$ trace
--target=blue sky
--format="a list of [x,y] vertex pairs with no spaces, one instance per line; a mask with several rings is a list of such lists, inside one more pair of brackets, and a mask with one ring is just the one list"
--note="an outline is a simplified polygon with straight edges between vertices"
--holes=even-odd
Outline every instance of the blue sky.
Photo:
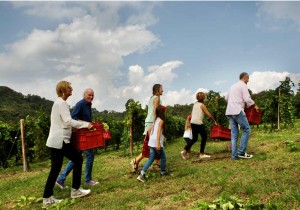
[[36,94],[51,100],[56,100],[55,85],[59,80],[67,80],[72,83],[74,90],[68,101],[72,107],[80,99],[85,88],[90,87],[96,91],[93,106],[99,110],[113,110],[122,111],[127,100],[133,98],[144,106],[150,97],[153,84],[160,83],[164,85],[164,94],[161,99],[165,105],[188,104],[195,102],[195,93],[199,90],[211,90],[225,94],[231,85],[237,81],[240,73],[246,70],[250,75],[249,88],[254,92],[276,88],[287,75],[297,84],[300,80],[300,2],[240,2],[228,1],[214,2],[202,1],[182,2],[178,1],[156,2],[145,1],[141,2],[55,2],[0,2],[0,85],[8,86],[24,94]]

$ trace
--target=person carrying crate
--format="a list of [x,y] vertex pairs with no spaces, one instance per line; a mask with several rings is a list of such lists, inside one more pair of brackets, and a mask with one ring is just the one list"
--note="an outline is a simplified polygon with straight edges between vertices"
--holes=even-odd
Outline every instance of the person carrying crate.
[[[247,72],[240,73],[239,81],[233,85],[231,87],[228,93],[225,97],[225,99],[227,102],[226,112],[225,114],[229,121],[231,129],[231,138],[232,160],[236,160],[238,158],[248,159],[254,156],[246,153],[248,142],[250,135],[250,127],[244,111],[245,102],[249,106],[254,106],[257,111],[259,108],[251,98],[248,89],[247,84],[249,80],[249,76]],[[238,148],[239,125],[243,131],[240,142],[240,147]]]
[[[92,102],[94,98],[94,93],[93,89],[89,88],[87,88],[84,93],[83,99],[76,103],[75,107],[74,107],[71,115],[73,119],[77,120],[81,120],[89,122],[92,122],[92,109],[91,111]],[[88,185],[94,185],[99,184],[99,182],[92,180],[92,171],[94,159],[94,150],[92,149],[86,149],[88,150],[79,151],[84,153],[86,157],[85,175],[84,180],[85,178],[85,184]],[[67,165],[56,181],[56,185],[63,189],[67,188],[64,182],[66,178],[73,168],[75,164],[71,161],[69,161]]]

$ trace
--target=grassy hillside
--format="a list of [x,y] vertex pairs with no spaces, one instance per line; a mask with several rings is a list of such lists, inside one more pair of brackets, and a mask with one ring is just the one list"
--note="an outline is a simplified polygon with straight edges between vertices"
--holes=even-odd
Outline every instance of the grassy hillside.
[[[254,155],[254,159],[231,161],[230,153],[227,149],[228,142],[208,142],[206,152],[212,155],[212,159],[200,160],[195,156],[200,146],[198,141],[192,149],[194,153],[189,160],[182,160],[179,153],[184,145],[184,139],[179,139],[165,146],[167,158],[167,166],[171,173],[170,176],[160,177],[159,171],[152,167],[148,174],[148,181],[144,184],[136,180],[137,174],[130,173],[130,156],[123,156],[123,152],[105,152],[99,149],[94,162],[93,178],[101,183],[92,187],[92,194],[85,198],[70,200],[70,190],[61,190],[55,186],[55,197],[65,199],[64,203],[60,204],[61,209],[201,209],[203,202],[211,203],[225,193],[241,199],[240,203],[250,203],[258,209],[258,204],[273,205],[273,209],[300,209],[300,192],[299,188],[300,176],[300,161],[299,157],[300,151],[300,131],[298,122],[295,128],[270,133],[262,129],[253,128],[249,145],[248,152]],[[33,171],[24,173],[21,168],[10,169],[0,171],[0,209],[8,209],[16,205],[23,205],[23,209],[41,209],[41,201],[35,203],[36,199],[42,197],[43,190],[50,166],[50,161],[31,166]],[[71,174],[66,181],[67,185],[71,186]],[[28,201],[29,195],[33,197],[33,204]],[[24,196],[22,201],[16,201]]]
[[11,124],[19,123],[20,118],[21,119],[26,119],[24,118],[28,115],[34,116],[36,115],[36,111],[42,109],[44,110],[46,114],[50,115],[50,113],[53,102],[44,98],[39,97],[41,96],[32,95],[28,95],[26,96],[9,88],[4,86],[0,86],[0,121]]

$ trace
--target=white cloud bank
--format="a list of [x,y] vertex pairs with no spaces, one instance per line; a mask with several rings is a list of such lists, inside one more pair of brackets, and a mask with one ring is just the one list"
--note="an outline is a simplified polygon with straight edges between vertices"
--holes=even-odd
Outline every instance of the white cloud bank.
[[263,72],[257,71],[255,71],[250,75],[250,79],[248,84],[248,88],[254,93],[258,93],[265,90],[275,89],[280,85],[280,81],[284,81],[286,77],[290,77],[292,81],[293,81],[295,85],[295,89],[297,88],[298,84],[300,81],[300,74],[294,74],[287,72],[264,71]]
[[[123,111],[126,101],[130,98],[140,102],[144,107],[152,93],[152,86],[156,83],[162,84],[165,90],[162,99],[164,105],[189,104],[194,102],[196,92],[200,91],[207,92],[204,86],[195,91],[184,88],[178,88],[178,90],[170,90],[169,88],[177,75],[176,71],[184,64],[179,60],[171,60],[164,63],[143,67],[138,64],[129,66],[126,72],[120,70],[123,65],[124,57],[136,53],[144,53],[156,47],[161,41],[158,36],[148,30],[147,26],[156,23],[157,19],[152,14],[151,10],[158,3],[144,2],[142,7],[140,2],[108,2],[73,3],[59,2],[53,3],[27,2],[15,2],[14,5],[19,8],[24,8],[28,14],[42,18],[54,19],[60,21],[54,29],[45,30],[35,29],[24,38],[14,43],[10,44],[5,52],[0,52],[0,84],[5,85],[25,94],[35,94],[48,99],[56,100],[55,87],[58,81],[66,80],[71,82],[74,90],[69,100],[70,105],[74,105],[80,99],[85,88],[90,87],[96,91],[93,106],[99,110],[110,110]],[[299,74],[291,74],[287,72],[261,71],[255,71],[250,76],[249,88],[256,93],[263,90],[276,88],[286,76],[290,76],[297,85],[300,78]],[[120,22],[119,12],[125,7],[132,9],[132,14]],[[216,86],[226,81],[216,81]],[[66,19],[70,21],[61,22]],[[296,13],[293,17],[297,18]]]

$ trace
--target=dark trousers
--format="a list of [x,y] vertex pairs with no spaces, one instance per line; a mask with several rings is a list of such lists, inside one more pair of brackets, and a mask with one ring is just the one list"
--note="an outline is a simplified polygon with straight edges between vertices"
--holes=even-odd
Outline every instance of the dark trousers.
[[68,144],[63,143],[63,145],[62,149],[49,148],[51,149],[51,168],[45,187],[44,191],[43,198],[48,198],[53,195],[53,189],[58,176],[61,170],[63,162],[63,157],[66,157],[74,163],[73,173],[72,188],[77,189],[79,189],[81,182],[82,165],[83,161],[82,155],[74,148],[72,144],[68,143]]
[[205,126],[203,125],[191,124],[192,131],[193,137],[193,139],[186,145],[184,149],[187,151],[189,151],[193,145],[194,143],[198,141],[198,134],[200,134],[202,139],[201,141],[200,148],[200,153],[204,153],[204,151],[207,139],[207,135],[206,133]]

